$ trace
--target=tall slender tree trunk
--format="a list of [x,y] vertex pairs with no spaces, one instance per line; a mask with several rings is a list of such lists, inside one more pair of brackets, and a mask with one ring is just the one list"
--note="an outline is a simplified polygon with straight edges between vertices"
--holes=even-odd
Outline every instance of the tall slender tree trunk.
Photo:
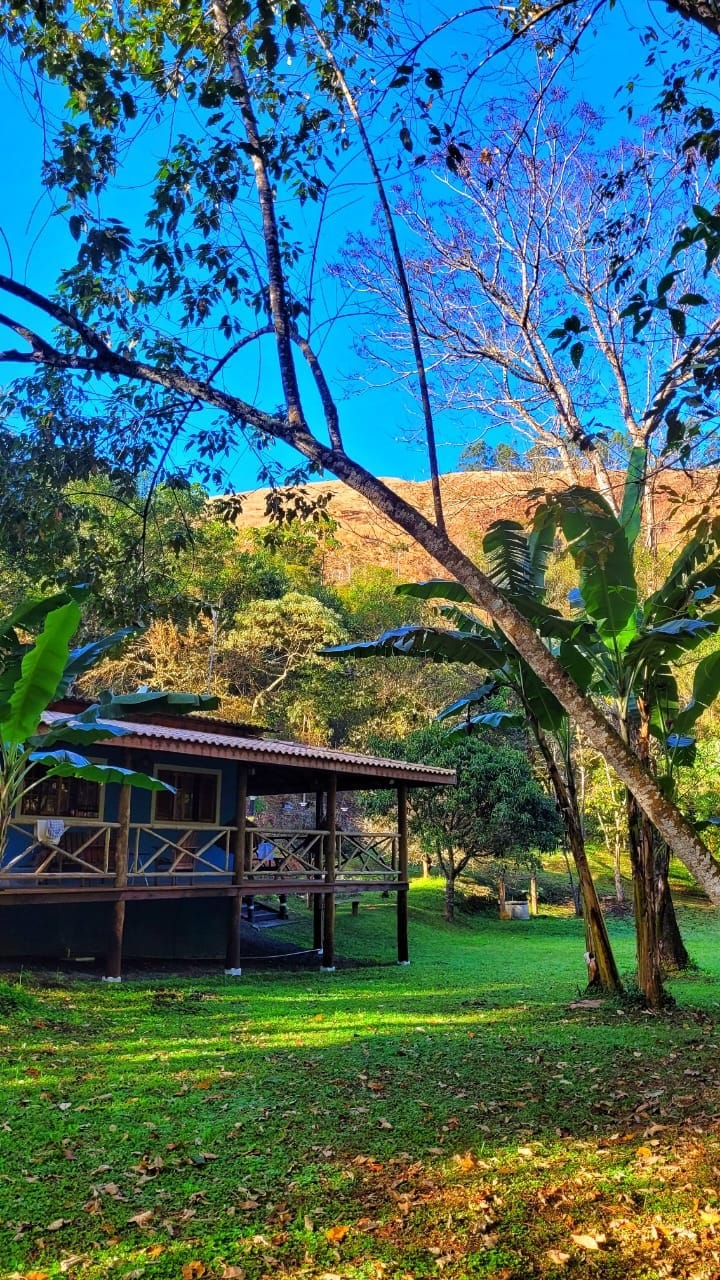
[[440,865],[445,878],[444,911],[444,917],[448,922],[453,922],[455,918],[456,894],[456,880],[457,876],[454,852],[450,847],[440,859]]
[[690,957],[682,938],[677,919],[669,883],[670,850],[664,841],[656,839],[655,852],[655,906],[657,938],[661,963],[665,970],[683,970],[689,967]]
[[422,876],[425,880],[431,877],[432,867],[432,862],[430,854],[426,853],[423,853],[421,858]]
[[530,915],[534,917],[538,916],[538,888],[537,873],[532,870],[530,877]]
[[583,829],[577,798],[572,763],[568,761],[566,778],[564,779],[547,740],[540,727],[533,723],[533,730],[545,760],[564,824],[568,843],[578,875],[585,927],[589,985],[594,985],[611,994],[619,994],[622,990],[622,984],[587,858]]
[[615,895],[618,905],[622,905],[625,900],[625,893],[621,873],[621,867],[620,863],[622,846],[620,841],[616,834],[614,842],[613,855],[613,865],[615,889]]

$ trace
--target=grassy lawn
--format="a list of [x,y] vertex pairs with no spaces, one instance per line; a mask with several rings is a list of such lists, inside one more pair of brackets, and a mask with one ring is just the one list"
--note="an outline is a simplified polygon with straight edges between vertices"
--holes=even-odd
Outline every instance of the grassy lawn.
[[[369,1278],[573,1276],[714,1279],[720,1275],[720,961],[716,913],[691,905],[681,919],[698,970],[672,985],[678,1009],[656,1017],[621,1007],[571,1008],[584,979],[582,925],[557,909],[528,924],[472,915],[451,928],[440,920],[440,886],[416,885],[411,894],[411,967],[393,965],[394,904],[373,900],[352,919],[348,903],[339,910],[338,949],[343,956],[384,962],[326,974],[255,972],[235,981],[220,977],[139,979],[111,989],[84,978],[9,978],[0,987],[2,1114],[0,1118],[0,1274],[32,1280],[62,1275],[157,1280],[259,1280],[263,1277]],[[621,920],[610,924],[622,967],[631,970],[632,927]],[[300,913],[288,936],[306,937],[309,921]]]

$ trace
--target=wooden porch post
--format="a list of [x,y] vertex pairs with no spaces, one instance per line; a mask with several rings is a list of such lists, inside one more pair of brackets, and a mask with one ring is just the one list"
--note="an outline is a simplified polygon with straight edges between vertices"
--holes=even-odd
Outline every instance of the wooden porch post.
[[321,971],[334,972],[335,894],[336,864],[335,866],[337,779],[333,773],[329,780],[326,804],[326,832],[324,841],[325,885],[323,920],[323,943]]
[[[313,918],[313,947],[318,953],[322,953],[323,937],[323,895],[315,891],[312,896]],[[315,826],[316,831],[322,829],[324,821],[323,802],[323,791],[316,791]],[[316,848],[314,861],[318,871],[321,871],[324,855],[324,840],[319,842]]]
[[[128,881],[129,841],[129,831],[132,791],[130,786],[121,784],[118,806],[118,820],[119,824],[116,847],[115,887],[121,889],[126,886]],[[120,982],[122,970],[122,951],[126,906],[125,899],[120,899],[113,904],[113,916],[103,981]]]
[[[397,792],[398,798],[398,873],[400,883],[407,883],[408,877],[408,823],[407,804],[408,788],[406,783],[399,783]],[[398,964],[409,965],[408,918],[407,888],[397,889],[397,938]]]
[[[248,787],[248,774],[247,765],[240,763],[237,768],[236,777],[236,799],[235,834],[233,852],[233,885],[241,887],[244,879],[246,851],[246,822]],[[241,976],[240,958],[241,954],[241,925],[243,894],[239,891],[230,898],[225,974],[234,977]]]

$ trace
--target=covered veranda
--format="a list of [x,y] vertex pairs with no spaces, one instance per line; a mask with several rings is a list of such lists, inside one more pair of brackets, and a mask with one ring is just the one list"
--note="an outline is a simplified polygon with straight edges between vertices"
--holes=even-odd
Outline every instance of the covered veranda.
[[[197,717],[155,717],[121,724],[125,734],[120,741],[111,737],[96,746],[97,758],[155,775],[173,786],[173,792],[145,792],[124,786],[75,783],[69,778],[36,788],[29,810],[16,814],[0,872],[0,910],[32,905],[62,909],[69,904],[111,903],[105,947],[105,978],[121,979],[126,910],[132,902],[227,899],[224,946],[226,974],[240,976],[242,908],[257,896],[307,895],[313,911],[313,945],[324,971],[335,968],[335,912],[338,897],[379,891],[396,895],[398,962],[408,963],[408,792],[410,787],[452,785],[454,772],[430,766],[251,736],[250,728]],[[341,830],[339,798],[348,791],[394,789],[397,818],[390,831]],[[312,825],[281,826],[250,815],[251,799],[304,794]],[[48,723],[68,709],[64,706],[46,714]]]

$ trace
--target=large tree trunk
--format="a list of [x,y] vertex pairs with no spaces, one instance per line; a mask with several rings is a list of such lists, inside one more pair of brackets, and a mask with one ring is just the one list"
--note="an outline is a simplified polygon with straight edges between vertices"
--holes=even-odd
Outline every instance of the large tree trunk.
[[548,742],[539,726],[533,722],[533,730],[545,760],[564,824],[568,842],[578,875],[585,925],[589,985],[597,986],[610,994],[619,994],[622,990],[622,984],[587,858],[584,836],[571,763],[568,767],[567,778],[563,778]]
[[689,967],[690,959],[680,931],[669,884],[670,851],[664,841],[657,841],[655,851],[655,902],[656,928],[660,958],[664,970],[683,970]]
[[538,890],[537,873],[532,870],[530,877],[530,905],[529,909],[531,917],[537,917],[538,913]]
[[432,867],[432,863],[431,856],[424,852],[421,857],[422,875],[423,880],[431,877]]
[[652,825],[632,797],[628,796],[628,814],[637,954],[637,973],[638,985],[649,1008],[656,1010],[661,1008],[664,1002],[664,995],[656,919],[655,896],[654,835]]

